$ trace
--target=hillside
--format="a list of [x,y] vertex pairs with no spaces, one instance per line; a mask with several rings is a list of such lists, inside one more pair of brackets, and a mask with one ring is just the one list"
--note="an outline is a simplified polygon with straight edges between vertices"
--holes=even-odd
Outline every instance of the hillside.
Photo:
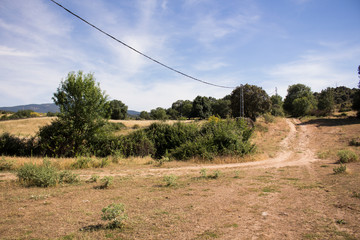
[[[59,108],[53,103],[47,103],[43,104],[35,104],[21,105],[9,107],[0,107],[0,110],[14,112],[16,112],[20,110],[31,110],[35,112],[42,113],[46,113],[50,112],[54,113],[59,112]],[[140,115],[140,112],[132,110],[128,110],[128,114],[132,116],[136,116]]]

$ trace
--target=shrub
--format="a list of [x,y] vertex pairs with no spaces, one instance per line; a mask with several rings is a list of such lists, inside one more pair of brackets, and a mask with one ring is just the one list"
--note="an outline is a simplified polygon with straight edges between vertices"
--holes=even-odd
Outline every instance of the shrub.
[[100,177],[97,175],[92,175],[88,181],[89,182],[97,182]]
[[144,157],[155,153],[155,149],[154,144],[148,137],[146,133],[142,130],[138,130],[122,138],[120,142],[121,142],[121,150],[123,153],[125,157],[134,156],[139,156]]
[[127,219],[127,215],[125,212],[125,208],[124,204],[118,203],[120,204],[115,204],[113,203],[102,209],[102,220],[107,221],[111,221],[108,225],[109,228],[121,228],[123,224],[123,221]]
[[14,165],[14,161],[9,160],[5,159],[5,158],[3,155],[0,161],[0,171],[8,171],[13,170],[14,166],[12,165]]
[[350,146],[360,146],[360,139],[358,138],[353,138],[349,143]]
[[345,173],[347,168],[346,169],[346,165],[339,164],[341,165],[338,167],[333,168],[334,175],[335,174]]
[[167,187],[174,186],[176,185],[177,176],[176,176],[172,174],[170,175],[165,175],[163,179],[166,184]]
[[166,152],[171,150],[175,148],[188,141],[193,141],[197,134],[197,127],[193,124],[185,124],[178,122],[173,125],[165,124],[155,123],[149,126],[146,130],[147,137],[153,142],[155,150],[153,156],[158,159],[162,157]]
[[80,180],[78,175],[73,173],[72,172],[68,170],[65,170],[59,173],[59,183],[66,183],[70,184],[79,182]]
[[75,162],[71,164],[71,168],[74,169],[83,169],[91,167],[92,165],[93,160],[89,157],[78,157]]
[[195,157],[199,157],[203,159],[212,160],[215,156],[238,155],[244,155],[254,151],[254,145],[250,143],[249,139],[252,134],[253,130],[248,128],[246,124],[243,120],[234,121],[230,120],[225,121],[221,121],[217,123],[213,122],[209,122],[203,125],[196,136],[177,147],[171,153],[174,158],[180,160],[186,160]]
[[58,174],[55,168],[51,165],[50,161],[44,159],[43,164],[38,166],[32,163],[26,163],[21,167],[17,170],[17,176],[20,182],[24,185],[30,187],[30,186],[45,187],[53,186],[57,184],[58,180]]
[[202,178],[206,178],[207,176],[207,169],[203,168],[200,170],[200,173]]
[[216,179],[220,177],[221,176],[221,172],[219,170],[215,170],[213,174],[208,176],[210,177],[208,178]]
[[268,113],[266,114],[263,115],[263,116],[266,123],[273,123],[275,121],[275,117]]
[[17,156],[30,156],[33,149],[34,150],[35,149],[33,143],[34,145],[34,138],[27,139],[23,139],[9,134],[10,133],[3,133],[0,137],[0,155]]
[[106,176],[101,179],[102,185],[99,187],[102,189],[106,189],[110,187],[113,183],[113,177],[111,176]]
[[339,162],[342,163],[356,162],[358,160],[358,156],[353,151],[349,150],[341,150],[339,151],[338,152]]

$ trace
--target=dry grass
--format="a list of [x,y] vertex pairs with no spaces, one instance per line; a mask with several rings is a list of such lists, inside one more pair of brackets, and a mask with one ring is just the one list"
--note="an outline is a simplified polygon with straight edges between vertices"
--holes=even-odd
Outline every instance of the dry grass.
[[45,117],[41,118],[32,118],[15,120],[1,121],[0,122],[0,134],[7,132],[14,135],[24,137],[35,136],[39,129],[41,127],[51,123],[51,121],[56,118],[50,117]]
[[[358,223],[360,216],[359,198],[360,194],[360,163],[347,163],[348,174],[333,175],[334,159],[331,153],[330,157],[308,165],[277,168],[251,168],[243,167],[228,169],[220,169],[221,175],[218,179],[202,178],[199,170],[177,171],[172,172],[178,176],[175,187],[167,187],[163,179],[166,169],[187,166],[197,165],[196,161],[190,162],[170,162],[156,168],[151,158],[141,158],[119,159],[119,163],[100,169],[88,169],[74,171],[82,175],[82,183],[48,188],[23,188],[16,181],[2,178],[2,176],[11,173],[0,173],[0,231],[1,239],[217,239],[360,239],[360,227]],[[359,120],[343,119],[332,120],[318,119],[303,123],[311,130],[309,147],[314,151],[334,151],[348,147],[348,143],[352,138],[360,135],[360,124]],[[279,148],[279,144],[288,131],[286,123],[283,119],[277,119],[275,123],[265,124],[262,119],[257,122],[258,129],[253,140],[258,144],[259,152],[254,158],[275,154]],[[122,229],[105,229],[105,223],[101,219],[101,209],[111,203],[124,203],[129,217]],[[96,188],[101,183],[88,183],[84,182],[93,174],[104,176],[114,176],[114,184],[108,189]],[[49,159],[55,162],[60,161],[64,167],[75,159]],[[218,159],[217,162],[231,162],[237,159]],[[26,162],[27,158],[10,158],[19,162]],[[216,169],[208,169],[207,174],[212,174]],[[353,150],[359,152],[359,147],[350,147]],[[39,163],[42,159],[31,159]]]
[[281,118],[277,117],[274,122],[270,123],[266,123],[263,118],[259,118],[255,124],[256,130],[254,134],[253,141],[257,147],[257,155],[258,153],[257,159],[262,159],[271,158],[275,156],[279,152],[280,148],[280,143],[287,135],[289,131],[289,127],[286,122],[285,118]]

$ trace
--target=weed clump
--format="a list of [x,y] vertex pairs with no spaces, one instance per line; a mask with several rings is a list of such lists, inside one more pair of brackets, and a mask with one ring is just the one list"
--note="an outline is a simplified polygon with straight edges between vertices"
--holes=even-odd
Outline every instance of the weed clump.
[[174,186],[178,183],[176,183],[177,178],[178,177],[172,174],[170,175],[165,175],[163,179],[165,183],[165,186],[169,187]]
[[334,174],[338,174],[345,173],[347,168],[346,165],[340,164],[340,166],[338,167],[334,167],[333,170]]
[[38,165],[31,163],[26,163],[21,167],[17,170],[16,174],[19,180],[19,182],[25,186],[30,187],[34,186],[37,187],[49,187],[64,183],[70,184],[79,182],[80,180],[77,174],[73,174],[70,170],[65,170],[60,172],[53,166],[49,160],[44,159],[42,165]]
[[5,159],[5,158],[3,155],[0,161],[0,171],[8,171],[13,170],[14,166],[14,162],[10,160]]
[[111,176],[106,176],[101,179],[102,185],[99,187],[102,189],[106,189],[110,187],[113,183],[113,179],[115,179]]
[[358,161],[358,156],[353,151],[349,150],[339,150],[337,154],[339,158],[339,162],[342,163],[347,163],[354,162]]
[[123,225],[123,221],[127,219],[128,217],[126,213],[125,212],[125,207],[123,203],[115,204],[113,203],[102,209],[102,220],[106,221],[110,221],[108,224],[108,228],[112,228],[110,229],[117,228],[121,228]]
[[59,183],[67,183],[69,184],[78,183],[80,180],[78,175],[73,173],[72,172],[68,170],[65,170],[59,173]]
[[17,170],[17,176],[20,182],[24,185],[28,187],[34,186],[39,187],[46,187],[55,186],[58,182],[58,178],[59,176],[57,170],[51,165],[50,161],[49,161],[45,159],[44,160],[42,165],[38,165],[31,163],[27,163],[25,164]]

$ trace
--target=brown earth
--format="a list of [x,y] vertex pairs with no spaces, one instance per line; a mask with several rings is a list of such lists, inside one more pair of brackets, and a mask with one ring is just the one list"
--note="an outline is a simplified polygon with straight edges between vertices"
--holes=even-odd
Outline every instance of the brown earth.
[[[47,188],[24,188],[11,178],[11,173],[0,173],[0,239],[205,239],[360,239],[360,164],[356,162],[347,164],[347,173],[334,175],[333,168],[338,167],[336,154],[337,150],[345,148],[360,153],[359,147],[349,147],[348,143],[352,138],[360,136],[360,121],[350,119],[331,119],[309,120],[303,123],[296,119],[286,119],[281,128],[275,131],[277,123],[265,132],[263,136],[269,143],[285,136],[279,133],[282,129],[286,137],[278,144],[277,153],[261,161],[225,164],[169,163],[161,167],[153,167],[152,165],[99,169],[77,170],[83,179],[88,179],[92,174],[115,177],[114,184],[108,189],[98,189],[99,183],[85,183]],[[124,203],[129,217],[122,229],[105,229],[105,223],[101,221],[101,209],[111,203]],[[177,175],[176,185],[167,188],[162,176]],[[203,177],[199,172],[203,169],[207,169],[207,177]],[[220,177],[214,178],[216,169],[221,172]]]

